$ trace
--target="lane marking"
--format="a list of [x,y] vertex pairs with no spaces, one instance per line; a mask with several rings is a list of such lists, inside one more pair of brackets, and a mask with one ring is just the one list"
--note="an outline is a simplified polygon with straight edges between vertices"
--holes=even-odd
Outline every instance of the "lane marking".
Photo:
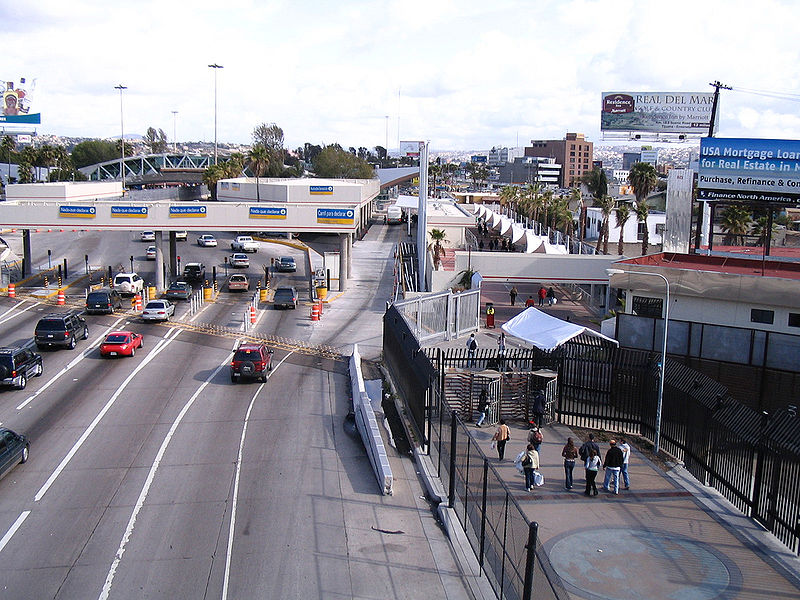
[[0,553],[6,545],[10,540],[32,511],[27,511],[23,511],[12,525],[10,529],[6,533],[0,541]]
[[271,377],[283,363],[292,355],[290,351],[272,370],[267,377],[267,382],[262,383],[255,392],[248,407],[245,417],[239,447],[237,459],[230,520],[222,594],[222,600],[227,600],[229,583],[236,515],[238,502],[238,494],[241,468],[243,456],[243,452],[250,415],[257,397]]
[[231,352],[226,358],[206,379],[186,403],[176,417],[170,429],[166,435],[149,471],[143,487],[137,500],[115,556],[108,573],[98,600],[106,600],[109,596],[117,569],[126,550],[126,546],[131,537],[139,513],[143,506],[163,457],[171,440],[182,420],[200,394],[223,368],[229,365],[233,353]]
[[[35,307],[40,304],[38,302],[34,302],[34,303],[28,306],[23,309],[19,309],[19,305],[11,308],[1,315],[0,316],[0,325],[18,316],[22,313],[27,311]],[[12,314],[5,318],[4,317],[8,314],[15,310],[18,311],[14,314]]]
[[126,388],[127,384],[151,361],[173,341],[175,340],[182,330],[178,329],[170,329],[167,334],[168,337],[174,330],[175,334],[170,338],[166,337],[159,342],[156,346],[128,376],[117,389],[108,401],[73,446],[42,487],[37,493],[33,500],[36,502],[40,501],[64,469],[118,398]]

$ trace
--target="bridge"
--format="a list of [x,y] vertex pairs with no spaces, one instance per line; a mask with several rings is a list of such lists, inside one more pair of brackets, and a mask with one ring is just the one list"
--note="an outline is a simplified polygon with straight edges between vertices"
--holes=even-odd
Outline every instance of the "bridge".
[[[195,155],[175,153],[161,153],[126,157],[123,166],[126,183],[134,185],[143,184],[173,183],[182,184],[186,183],[197,184],[201,183],[202,175],[205,170],[213,164],[213,155]],[[121,180],[120,160],[116,159],[81,168],[79,171],[88,177],[90,181]]]

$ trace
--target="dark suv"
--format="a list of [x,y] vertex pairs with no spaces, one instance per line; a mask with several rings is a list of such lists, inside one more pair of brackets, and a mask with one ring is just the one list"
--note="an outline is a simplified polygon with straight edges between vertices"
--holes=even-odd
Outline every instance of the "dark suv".
[[11,386],[21,390],[26,388],[27,379],[32,376],[40,376],[43,371],[42,357],[37,353],[29,349],[20,347],[6,347],[0,349],[0,384],[7,386]]
[[267,376],[267,372],[272,370],[271,360],[273,351],[263,344],[253,343],[243,343],[236,350],[230,366],[230,373],[231,381],[235,383],[239,379],[259,379],[265,383]]
[[77,309],[67,312],[50,314],[40,319],[35,328],[35,341],[38,348],[57,346],[67,347],[71,349],[75,348],[78,337],[84,340],[88,338],[89,334],[88,327],[81,313]]
[[184,266],[183,279],[187,281],[198,281],[203,282],[206,277],[206,271],[203,263],[188,263]]
[[86,312],[90,314],[96,313],[101,314],[113,314],[115,310],[122,308],[122,298],[117,290],[109,288],[103,288],[98,290],[89,292],[86,299]]

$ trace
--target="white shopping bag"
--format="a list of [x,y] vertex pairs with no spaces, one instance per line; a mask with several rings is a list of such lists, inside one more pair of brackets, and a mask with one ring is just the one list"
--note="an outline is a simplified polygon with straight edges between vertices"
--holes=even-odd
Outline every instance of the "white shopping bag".
[[544,476],[538,471],[534,471],[534,485],[538,487],[544,485],[545,481]]

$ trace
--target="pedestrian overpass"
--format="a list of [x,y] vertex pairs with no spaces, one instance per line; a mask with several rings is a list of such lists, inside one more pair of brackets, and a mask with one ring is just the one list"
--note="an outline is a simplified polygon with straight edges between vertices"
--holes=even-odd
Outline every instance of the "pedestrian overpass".
[[90,181],[121,181],[123,172],[126,184],[175,183],[181,184],[190,183],[200,184],[203,172],[213,164],[213,155],[198,155],[173,153],[152,154],[126,157],[121,166],[120,158],[80,168],[80,172],[87,176]]

